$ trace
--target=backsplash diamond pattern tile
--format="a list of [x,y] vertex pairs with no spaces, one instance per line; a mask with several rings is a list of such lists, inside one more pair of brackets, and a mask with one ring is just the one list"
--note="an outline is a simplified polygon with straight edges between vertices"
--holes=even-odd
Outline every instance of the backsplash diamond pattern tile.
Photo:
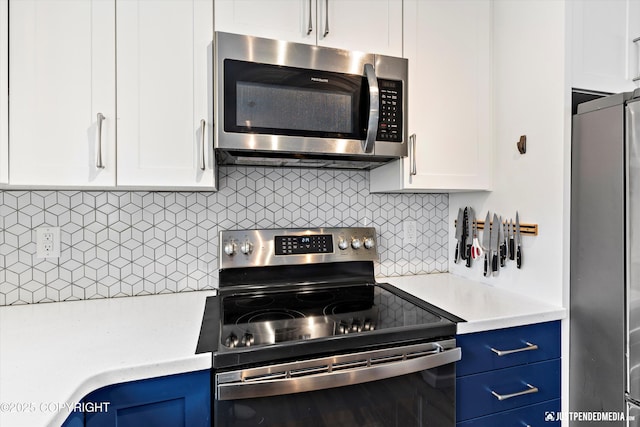
[[[223,167],[220,171],[220,191],[214,192],[39,191],[0,191],[0,305],[21,304],[180,292],[213,288],[217,286],[217,266],[218,232],[223,229],[343,226],[374,226],[378,234],[380,262],[375,265],[377,274],[389,276],[440,272],[447,271],[448,196],[440,194],[369,194],[368,172],[238,167]],[[36,229],[42,226],[60,226],[61,250],[59,259],[36,258]],[[419,240],[415,246],[405,246],[402,241],[403,231],[402,220],[417,220]]]

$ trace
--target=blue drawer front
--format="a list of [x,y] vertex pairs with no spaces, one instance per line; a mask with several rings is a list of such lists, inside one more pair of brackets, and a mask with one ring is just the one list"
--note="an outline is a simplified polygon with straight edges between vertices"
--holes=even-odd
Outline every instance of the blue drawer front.
[[[456,412],[456,420],[462,421],[499,412],[558,398],[560,397],[560,373],[561,367],[560,358],[548,361],[520,366],[458,378],[456,382],[457,403]],[[506,395],[528,390],[527,384],[537,387],[537,392],[501,400],[492,394],[492,390],[501,395]]]
[[[455,340],[462,350],[462,360],[458,362],[456,368],[458,377],[471,374],[524,364],[559,358],[561,345],[560,338],[560,321],[555,321],[524,326],[470,334],[458,335]],[[527,347],[527,342],[539,346],[536,350],[523,351],[500,356],[490,349],[498,350],[512,350]]]
[[561,422],[555,419],[559,417],[557,415],[561,410],[561,399],[557,399],[541,403],[499,413],[477,418],[455,424],[458,427],[486,427],[509,426],[530,426],[559,427]]

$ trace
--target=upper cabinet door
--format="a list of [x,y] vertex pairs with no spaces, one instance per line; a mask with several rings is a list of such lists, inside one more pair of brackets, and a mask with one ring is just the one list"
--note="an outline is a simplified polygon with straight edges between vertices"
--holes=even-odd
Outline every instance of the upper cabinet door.
[[8,34],[8,0],[0,0],[0,184],[8,184]]
[[392,56],[402,56],[402,35],[403,27],[402,16],[403,4],[402,0],[376,0],[372,1],[354,0],[317,0],[317,37],[318,45],[343,49],[361,51]]
[[307,44],[316,44],[317,25],[316,20],[316,0],[215,0],[215,31],[234,33]]
[[118,2],[116,23],[118,36],[117,48],[118,156],[117,187],[148,187],[210,189],[215,188],[215,167],[212,138],[212,110],[209,105],[212,78],[210,61],[213,36],[213,0],[138,0],[124,0]]
[[336,48],[397,56],[402,56],[402,0],[377,0],[373,1],[355,0],[215,0],[215,30],[220,31],[309,44],[314,44]]
[[634,90],[640,83],[633,79],[640,76],[640,40],[633,42],[640,37],[640,0],[574,0],[569,3],[572,25],[571,44],[572,88],[616,93]]
[[71,0],[9,0],[9,33],[10,128],[10,184],[15,185],[57,187],[78,187],[111,186],[115,184],[115,2],[110,0],[77,1]]
[[371,170],[370,188],[372,192],[418,191],[439,192],[481,190],[489,190],[491,186],[492,156],[491,10],[491,0],[462,0],[453,2],[448,0],[404,0],[404,52],[409,62],[408,127],[411,138],[408,157]]

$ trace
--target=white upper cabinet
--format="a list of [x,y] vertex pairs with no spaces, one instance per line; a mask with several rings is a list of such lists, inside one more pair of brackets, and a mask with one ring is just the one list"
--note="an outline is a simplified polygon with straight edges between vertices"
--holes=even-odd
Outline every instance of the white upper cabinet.
[[402,0],[215,0],[215,30],[220,31],[309,44],[316,44],[330,47],[396,56],[402,56]]
[[8,0],[0,0],[0,184],[8,184],[8,34]]
[[574,0],[569,2],[571,22],[571,36],[572,80],[571,84],[573,88],[614,93],[633,90],[640,85],[640,24],[640,0]]
[[212,138],[212,110],[208,104],[212,78],[209,62],[213,37],[213,0],[186,1],[182,0],[123,0],[118,2],[116,19],[117,45],[117,110],[118,120],[117,141],[118,187],[211,188],[215,185],[215,167]]
[[491,0],[430,1],[404,0],[404,53],[409,62],[408,133],[416,139],[409,142],[409,157],[398,160],[372,170],[370,174],[370,191],[375,192],[440,192],[482,190],[491,190],[492,160],[491,8]]
[[[62,0],[11,0],[9,10],[10,33],[9,66],[10,95],[9,104],[9,144],[10,162],[9,181],[11,185],[57,187],[102,187],[115,185],[116,166],[115,161],[115,2],[107,0],[84,1]],[[104,118],[99,126],[98,113]]]
[[209,105],[211,73],[209,61],[213,36],[213,0],[91,0],[10,0],[10,86],[9,185],[14,186],[60,188],[88,188],[215,189],[215,166],[211,131],[212,111]]

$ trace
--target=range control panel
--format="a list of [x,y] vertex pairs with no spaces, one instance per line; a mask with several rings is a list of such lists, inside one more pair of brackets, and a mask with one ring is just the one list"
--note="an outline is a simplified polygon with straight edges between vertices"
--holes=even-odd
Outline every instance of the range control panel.
[[355,227],[351,228],[282,229],[242,230],[223,231],[220,234],[220,240],[219,263],[220,269],[231,268],[320,263],[355,261],[373,261],[378,259],[376,236],[375,229],[370,227]]

